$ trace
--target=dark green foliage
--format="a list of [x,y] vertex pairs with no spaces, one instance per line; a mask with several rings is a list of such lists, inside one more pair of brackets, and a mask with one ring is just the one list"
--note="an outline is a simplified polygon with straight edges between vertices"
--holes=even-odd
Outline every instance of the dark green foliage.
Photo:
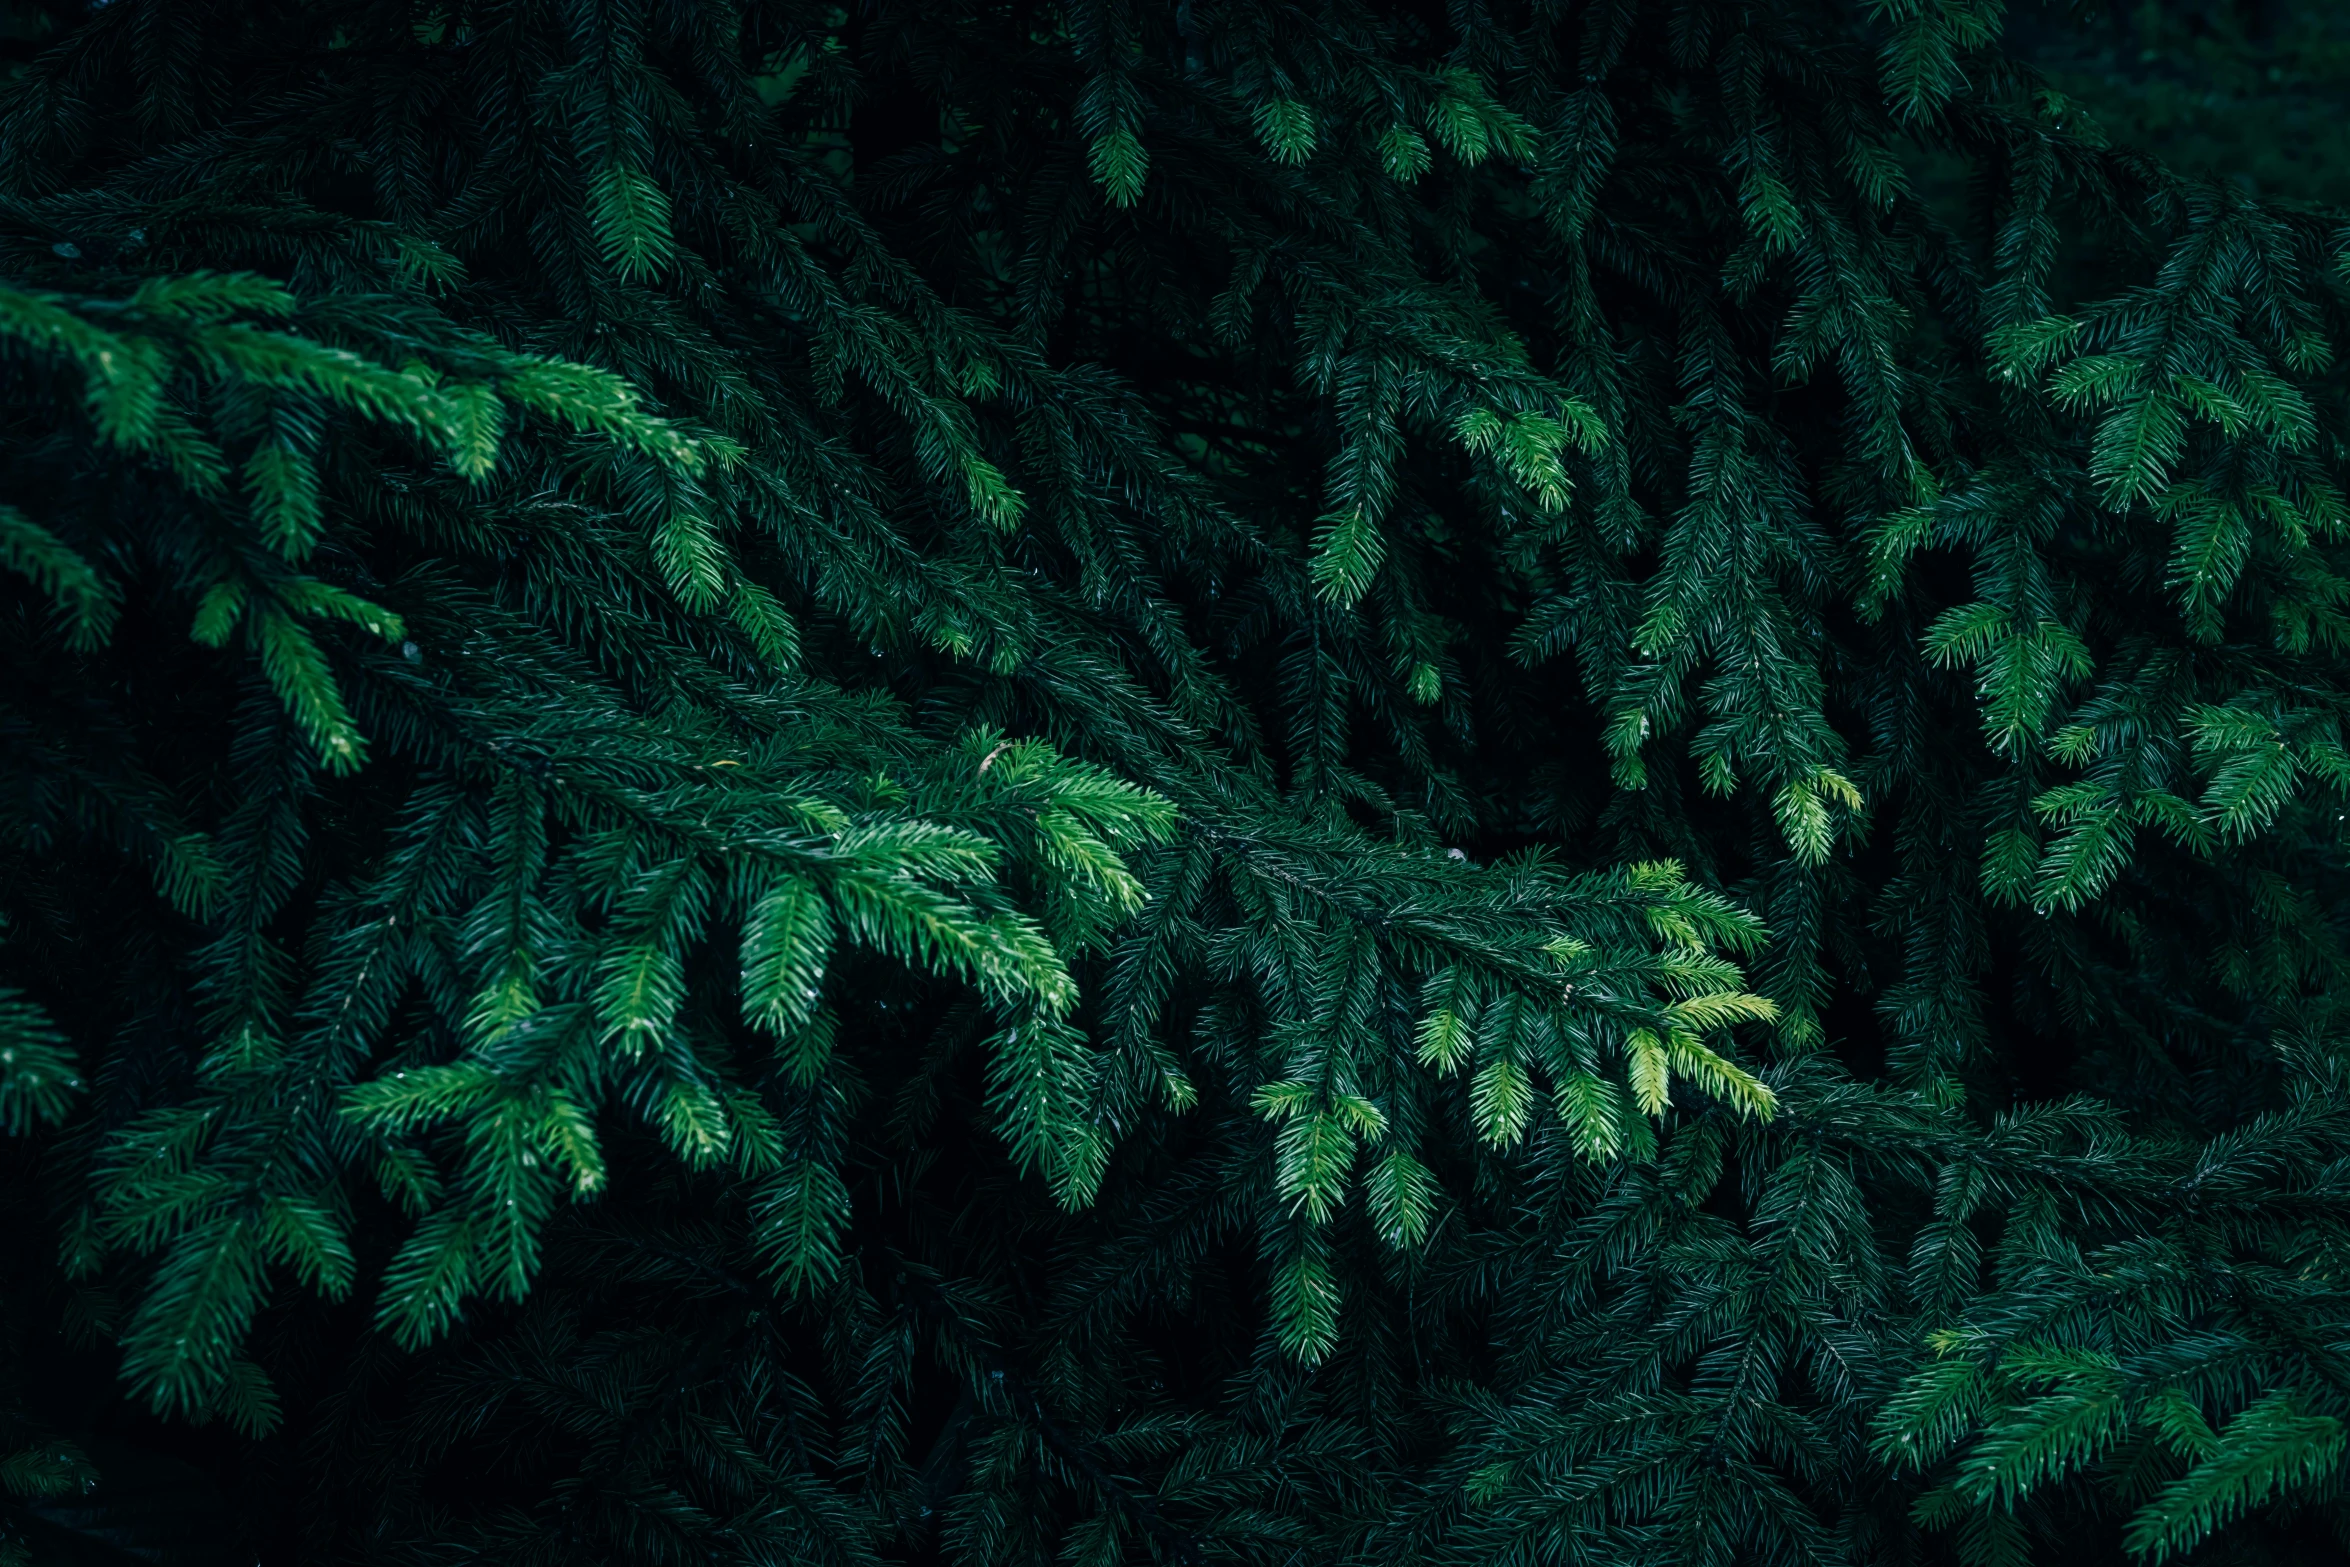
[[2173,166],[2194,174],[2248,182],[2266,197],[2342,203],[2350,198],[2350,129],[2339,109],[2350,82],[2350,13],[2326,0],[2135,0],[2129,5],[2080,4],[2070,9],[2024,9],[2011,19],[2010,42],[2095,116],[2109,136],[2156,153]]
[[21,10],[0,123],[1,1126],[8,1165],[6,1527],[20,1557],[521,1562],[1716,1564],[2337,1560],[2350,1546],[2350,1034],[2337,1019],[2350,704],[2342,215],[2178,173],[2109,141],[2003,45],[1990,0],[1593,0],[1532,6],[797,4],[789,0],[70,0]]

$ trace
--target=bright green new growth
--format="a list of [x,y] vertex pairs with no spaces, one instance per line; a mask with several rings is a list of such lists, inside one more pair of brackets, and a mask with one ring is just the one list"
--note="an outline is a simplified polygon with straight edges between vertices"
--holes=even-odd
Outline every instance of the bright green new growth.
[[2344,215],[2176,174],[2110,140],[2003,48],[1990,0],[1485,6],[569,0],[113,0],[24,11],[0,104],[0,1108],[15,1341],[65,1347],[0,1367],[0,1549],[174,1552],[135,1491],[190,1422],[241,1559],[687,1563],[1757,1567],[2324,1560],[2350,1542],[2350,1215],[2341,823],[2350,805]]

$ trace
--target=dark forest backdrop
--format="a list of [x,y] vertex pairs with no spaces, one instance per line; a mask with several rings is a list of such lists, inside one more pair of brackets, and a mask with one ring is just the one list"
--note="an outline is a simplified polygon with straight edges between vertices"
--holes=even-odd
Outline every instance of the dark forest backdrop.
[[2333,1563],[2350,1550],[2350,1055],[2343,826],[2350,809],[2350,405],[2350,28],[2322,3],[2202,0],[2003,13],[1996,0],[1068,0],[12,0],[0,41],[0,1509],[13,1562],[1476,1565]]

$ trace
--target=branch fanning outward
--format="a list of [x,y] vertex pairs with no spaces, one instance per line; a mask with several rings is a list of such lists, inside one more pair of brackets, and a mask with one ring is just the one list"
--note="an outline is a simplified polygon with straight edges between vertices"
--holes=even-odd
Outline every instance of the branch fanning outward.
[[[2350,791],[2343,218],[2118,151],[2004,45],[1991,0],[1593,0],[1576,6],[779,0],[114,0],[9,11],[0,125],[0,1063],[8,1342],[77,1346],[0,1368],[0,1564],[68,1557],[766,1564],[1801,1564],[2322,1559],[2350,1537],[2343,823]],[[186,1485],[156,1452],[156,1418],[230,1427]]]

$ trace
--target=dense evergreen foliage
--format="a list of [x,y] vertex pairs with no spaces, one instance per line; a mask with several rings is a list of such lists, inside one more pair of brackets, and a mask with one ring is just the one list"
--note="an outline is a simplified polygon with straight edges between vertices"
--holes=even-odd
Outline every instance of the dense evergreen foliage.
[[2003,41],[1997,0],[1320,0],[852,0],[48,0],[10,10],[0,125],[0,1114],[5,1550],[19,1561],[1274,1564],[2325,1563],[2350,1550],[2350,1065],[2342,826],[2350,807],[2350,518],[2342,494],[2347,227],[2320,187],[2207,177],[2112,137]]

